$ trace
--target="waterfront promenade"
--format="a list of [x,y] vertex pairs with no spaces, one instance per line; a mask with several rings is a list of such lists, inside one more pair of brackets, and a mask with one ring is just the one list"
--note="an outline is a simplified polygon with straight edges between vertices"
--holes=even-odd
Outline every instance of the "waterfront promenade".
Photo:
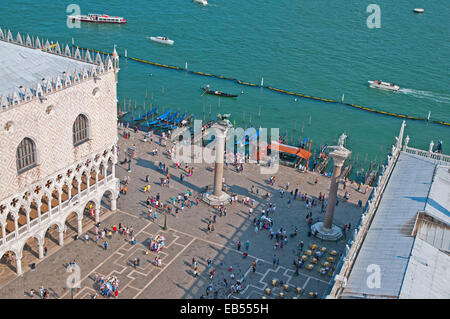
[[[323,295],[332,274],[320,275],[317,264],[311,271],[302,267],[296,276],[293,263],[298,242],[303,241],[307,250],[312,243],[327,249],[326,257],[332,249],[337,251],[334,266],[345,248],[345,237],[337,242],[323,242],[308,235],[306,213],[312,211],[314,220],[323,217],[320,205],[307,210],[304,201],[293,200],[289,192],[298,187],[301,193],[306,193],[316,199],[319,193],[328,194],[330,178],[312,173],[300,173],[293,168],[280,166],[274,186],[269,183],[269,176],[260,174],[257,164],[244,164],[244,171],[239,173],[231,166],[225,166],[224,175],[225,181],[240,199],[247,196],[254,199],[253,215],[249,217],[249,206],[242,203],[234,203],[228,206],[226,216],[220,216],[216,210],[201,202],[176,214],[174,209],[167,216],[167,230],[163,230],[164,216],[158,213],[156,221],[153,214],[149,214],[145,202],[148,196],[154,196],[159,193],[163,203],[171,204],[171,198],[192,190],[194,200],[205,187],[212,184],[214,174],[208,164],[188,164],[195,169],[193,175],[180,182],[181,169],[177,169],[167,155],[170,144],[165,148],[149,141],[144,142],[143,133],[131,133],[130,139],[122,139],[122,129],[119,129],[119,163],[116,168],[116,174],[122,181],[128,175],[130,179],[126,195],[122,194],[117,205],[117,212],[104,216],[100,228],[118,226],[133,227],[137,245],[130,244],[130,239],[115,232],[108,240],[108,250],[103,249],[103,239],[95,243],[93,228],[84,228],[89,235],[89,242],[80,239],[68,243],[63,247],[50,248],[48,256],[36,264],[36,270],[30,270],[29,265],[24,265],[24,274],[20,277],[11,276],[3,264],[0,274],[0,298],[29,298],[30,289],[38,290],[42,286],[50,291],[50,298],[90,298],[99,292],[99,286],[94,280],[94,275],[105,276],[115,275],[120,280],[118,298],[199,298],[203,295],[207,298],[214,298],[215,291],[218,298],[261,298],[268,287],[272,289],[270,297],[278,296],[283,289],[279,287],[273,288],[271,282],[275,279],[289,285],[289,290],[284,292],[285,298],[308,297],[308,292],[317,292],[319,297]],[[356,184],[348,184],[345,190],[339,189],[339,202],[335,212],[335,223],[340,226],[350,223],[355,226],[363,209],[356,205],[361,198],[364,207],[371,189],[358,193]],[[273,229],[276,233],[282,226],[288,234],[288,243],[282,248],[274,249],[275,239],[270,239],[268,230],[262,229],[255,232],[254,217],[259,217],[269,202],[275,205],[277,210],[270,216],[274,221]],[[81,268],[81,288],[72,292],[66,289],[66,279],[71,274],[66,272],[66,265],[74,259]],[[165,246],[159,254],[152,252],[145,254],[151,239],[158,234],[165,236]],[[132,172],[127,172],[128,164],[119,164],[125,159],[125,150],[133,145],[137,146],[136,157],[131,164]],[[168,165],[171,176],[170,187],[160,185],[160,179],[167,175],[158,168],[159,161]],[[241,293],[231,295],[230,290],[232,283],[244,277]],[[192,258],[198,261],[199,277],[193,277]],[[144,193],[145,179],[148,174],[150,179],[151,193]],[[216,217],[213,233],[208,231],[208,219]],[[281,198],[278,190],[285,187],[290,182],[289,191]],[[159,268],[152,263],[158,254],[163,265]],[[342,198],[346,190],[350,193],[350,202],[344,202]],[[133,263],[134,258],[140,258],[140,265],[134,268]],[[296,237],[290,237],[295,226],[299,229]],[[305,292],[298,296],[295,291],[297,286]],[[268,191],[272,195],[268,201],[263,197]],[[256,271],[252,272],[252,263],[256,260]],[[209,274],[213,268],[216,272],[211,280]],[[158,149],[158,156],[150,154],[154,149]],[[250,193],[251,186],[255,186],[255,193]],[[209,258],[212,262],[210,268],[206,265]],[[242,244],[239,251],[237,244],[239,240]],[[206,291],[212,283],[212,292]],[[223,283],[225,278],[228,283],[227,288]],[[250,245],[246,251],[247,239]],[[243,252],[249,255],[244,259]],[[293,202],[288,206],[289,198]],[[178,202],[175,207],[181,208]]]

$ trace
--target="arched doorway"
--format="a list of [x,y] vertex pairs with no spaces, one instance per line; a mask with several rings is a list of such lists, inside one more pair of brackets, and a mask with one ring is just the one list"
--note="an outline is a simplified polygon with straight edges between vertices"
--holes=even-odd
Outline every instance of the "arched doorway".
[[25,243],[22,249],[22,253],[23,257],[22,260],[26,262],[31,262],[32,257],[37,258],[39,258],[39,243],[38,239],[34,237],[30,237]]
[[108,190],[106,190],[101,199],[101,206],[106,209],[109,210],[111,210],[111,201],[113,198],[112,192]]
[[60,229],[57,224],[52,224],[46,231],[44,237],[44,245],[45,247],[59,245],[59,235]]
[[94,222],[95,222],[95,211],[97,208],[95,202],[91,201],[89,201],[85,206],[84,210],[83,211],[83,217],[85,217]]
[[78,232],[78,216],[76,212],[72,212],[66,217],[65,224],[66,236],[79,233]]
[[6,251],[0,258],[0,277],[15,275],[17,272],[17,266],[16,261],[17,257],[15,253],[12,251]]

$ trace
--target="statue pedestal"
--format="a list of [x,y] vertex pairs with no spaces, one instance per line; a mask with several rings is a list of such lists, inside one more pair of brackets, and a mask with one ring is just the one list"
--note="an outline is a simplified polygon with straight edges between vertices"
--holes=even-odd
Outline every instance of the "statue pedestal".
[[337,241],[339,239],[343,236],[342,229],[339,227],[333,224],[331,228],[325,228],[323,222],[317,222],[311,226],[311,231],[313,235],[323,240],[333,241]]
[[210,205],[211,206],[216,206],[230,204],[231,200],[231,196],[228,194],[224,192],[219,196],[214,195],[213,191],[209,192],[207,192],[203,193],[203,201]]

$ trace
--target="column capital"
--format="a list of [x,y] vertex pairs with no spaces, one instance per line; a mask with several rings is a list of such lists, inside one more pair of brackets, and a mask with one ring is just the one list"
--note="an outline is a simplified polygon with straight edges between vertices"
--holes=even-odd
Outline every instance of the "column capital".
[[336,149],[329,154],[333,159],[334,163],[334,166],[338,166],[339,167],[343,166],[344,163],[346,159],[350,156],[351,153],[352,152],[344,148],[339,148],[341,149]]

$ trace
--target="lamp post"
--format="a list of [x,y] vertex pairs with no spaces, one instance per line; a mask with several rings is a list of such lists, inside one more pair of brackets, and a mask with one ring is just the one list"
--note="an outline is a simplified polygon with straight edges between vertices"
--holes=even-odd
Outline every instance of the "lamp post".
[[167,214],[168,213],[164,212],[164,218],[165,216],[164,221],[164,223],[163,230],[167,230]]
[[133,147],[128,148],[127,152],[128,160],[128,172],[131,172],[131,158],[134,158],[136,152],[136,148],[133,144]]

